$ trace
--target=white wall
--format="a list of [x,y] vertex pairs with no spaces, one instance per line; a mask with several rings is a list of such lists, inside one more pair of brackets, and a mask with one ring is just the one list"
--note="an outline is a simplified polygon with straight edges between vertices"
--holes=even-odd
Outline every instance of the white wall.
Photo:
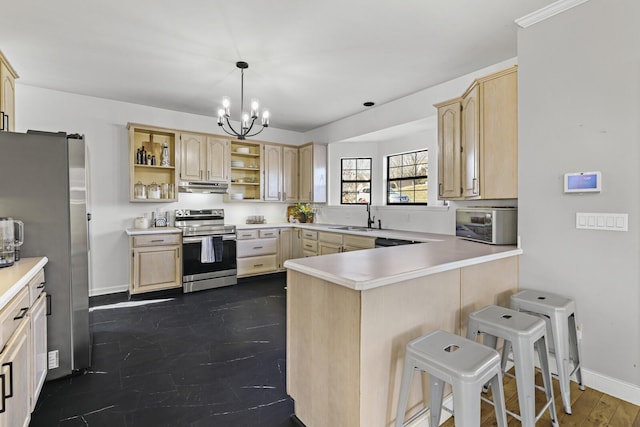
[[[521,259],[521,286],[557,292],[573,297],[577,304],[579,321],[583,326],[582,352],[587,385],[640,405],[640,278],[639,265],[640,161],[640,30],[636,22],[640,14],[640,3],[635,0],[593,0],[518,32],[519,87],[519,227],[524,253]],[[629,213],[629,232],[579,230],[575,228],[575,212]],[[563,194],[563,173],[595,170],[602,171],[602,193],[579,196]]]
[[[220,133],[215,118],[195,115],[32,87],[20,85],[18,80],[16,92],[16,131],[21,132],[31,129],[85,134],[89,150],[91,190],[90,200],[92,216],[91,226],[92,270],[90,294],[95,295],[128,290],[129,283],[129,269],[128,240],[124,230],[133,226],[133,218],[159,208],[172,211],[178,208],[224,208],[228,223],[244,223],[247,215],[262,214],[271,222],[286,222],[286,204],[246,203],[223,203],[222,195],[188,194],[180,193],[178,203],[129,203],[129,157],[127,122],[134,122],[163,127],[211,133]],[[298,145],[305,142],[300,133],[281,130],[269,127],[260,136],[262,140]]]

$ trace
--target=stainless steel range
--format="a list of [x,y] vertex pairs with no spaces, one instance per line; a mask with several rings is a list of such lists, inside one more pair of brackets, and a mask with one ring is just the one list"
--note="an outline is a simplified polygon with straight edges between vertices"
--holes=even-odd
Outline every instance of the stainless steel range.
[[224,209],[203,209],[199,210],[179,209],[175,211],[175,226],[183,231],[183,289],[184,293],[237,284],[236,243],[236,226],[224,224]]

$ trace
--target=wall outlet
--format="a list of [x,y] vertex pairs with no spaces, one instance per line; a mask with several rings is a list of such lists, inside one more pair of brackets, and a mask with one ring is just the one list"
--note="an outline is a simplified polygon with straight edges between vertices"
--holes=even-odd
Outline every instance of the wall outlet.
[[54,369],[59,367],[59,352],[58,350],[48,351],[48,369]]

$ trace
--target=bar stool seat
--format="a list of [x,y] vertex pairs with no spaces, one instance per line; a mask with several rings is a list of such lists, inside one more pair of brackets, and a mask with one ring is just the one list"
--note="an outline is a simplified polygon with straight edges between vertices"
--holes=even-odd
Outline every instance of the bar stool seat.
[[[558,376],[564,409],[567,414],[571,414],[570,391],[570,376],[575,373],[577,381],[581,390],[585,389],[582,379],[581,371],[580,354],[577,338],[575,314],[576,310],[574,300],[557,294],[534,290],[523,290],[511,296],[511,308],[516,310],[543,317],[547,326],[547,333],[552,344],[557,366]],[[573,362],[574,370],[570,371],[570,362]]]
[[[498,426],[507,427],[500,357],[497,351],[457,335],[440,330],[436,330],[424,336],[415,339],[407,344],[395,426],[401,427],[413,421],[430,409],[430,426],[439,425],[445,383],[452,384],[455,425],[467,426],[480,426],[480,408],[481,392],[484,384],[489,382],[493,388],[493,398]],[[430,404],[404,423],[404,417],[413,373],[416,369],[430,373]]]
[[[505,339],[505,346],[510,345],[513,349],[517,391],[520,410],[520,415],[507,410],[506,412],[520,420],[524,427],[534,427],[537,420],[548,408],[554,427],[558,424],[553,395],[552,381],[548,363],[548,355],[546,343],[546,329],[544,321],[538,317],[523,313],[507,308],[491,305],[483,308],[469,315],[467,338],[476,341],[479,334],[483,335],[485,345],[496,349],[497,338]],[[539,413],[536,413],[535,402],[535,352],[538,353],[543,378],[546,403]],[[505,370],[507,359],[502,357],[501,370]]]

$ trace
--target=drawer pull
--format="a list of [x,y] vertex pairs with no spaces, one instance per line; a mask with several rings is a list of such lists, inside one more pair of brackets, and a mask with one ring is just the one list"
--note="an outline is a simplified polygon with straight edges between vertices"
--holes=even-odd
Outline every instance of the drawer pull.
[[41,289],[45,287],[46,282],[42,282],[41,284],[37,285],[37,289]]
[[154,239],[156,240],[151,240],[152,243],[155,243],[164,242],[164,239]]
[[262,246],[256,246],[252,248],[255,250],[261,249],[264,247]]
[[9,393],[8,395],[4,395],[4,385],[3,388],[3,393],[2,393],[4,397],[9,398],[13,397],[13,362],[2,363],[2,367],[8,366],[9,368]]
[[264,236],[274,236],[274,233],[264,233]]
[[253,267],[261,267],[264,265],[261,263],[259,264],[254,264]]
[[242,237],[252,237],[252,234],[242,234]]
[[20,313],[18,316],[14,317],[14,320],[19,320],[23,319],[26,315],[29,309],[28,307],[24,307],[20,309]]

